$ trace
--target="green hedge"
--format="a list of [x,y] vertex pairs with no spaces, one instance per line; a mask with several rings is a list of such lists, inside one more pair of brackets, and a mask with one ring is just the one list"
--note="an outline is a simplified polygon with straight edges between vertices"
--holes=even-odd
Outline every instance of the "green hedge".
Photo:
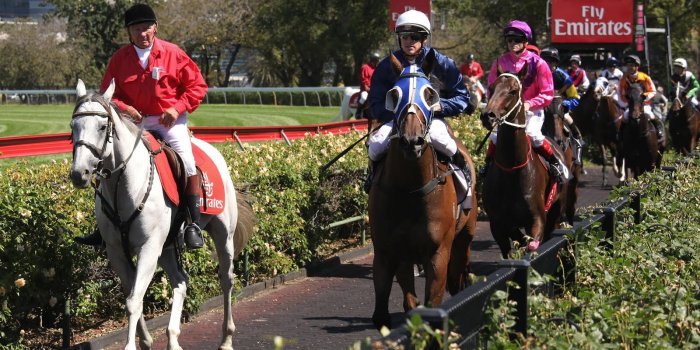
[[[502,301],[490,314],[488,348],[509,349],[532,348],[599,349],[700,349],[700,283],[698,279],[700,268],[700,177],[700,162],[696,160],[689,166],[680,166],[675,173],[660,171],[647,174],[630,185],[629,189],[640,189],[646,196],[642,201],[644,219],[641,224],[634,224],[631,209],[620,212],[611,249],[606,249],[600,243],[606,235],[598,230],[582,232],[583,236],[577,243],[577,276],[575,289],[566,291],[562,296],[552,299],[532,291],[528,301],[530,308],[528,338],[514,340],[508,336],[514,324],[514,308],[506,302],[507,293],[496,293],[496,299]],[[533,288],[544,281],[543,277],[534,275],[531,279]],[[624,196],[623,188],[613,192],[612,198]]]

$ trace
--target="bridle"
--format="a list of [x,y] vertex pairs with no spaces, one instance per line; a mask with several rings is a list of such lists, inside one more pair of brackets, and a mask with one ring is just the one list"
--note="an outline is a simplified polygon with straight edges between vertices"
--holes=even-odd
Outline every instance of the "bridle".
[[498,77],[514,78],[518,85],[518,94],[517,101],[514,106],[510,108],[507,112],[499,117],[495,117],[495,123],[499,126],[504,124],[517,128],[525,129],[527,123],[519,124],[508,120],[510,116],[513,121],[522,108],[523,105],[521,96],[522,94],[522,85],[519,79],[516,75],[509,73],[502,73]]
[[[92,116],[107,119],[107,124],[105,132],[105,137],[101,147],[99,148],[91,142],[84,140],[77,140],[73,146],[73,151],[74,155],[78,147],[83,146],[89,149],[98,160],[98,164],[94,172],[98,178],[107,179],[114,173],[125,168],[131,158],[141,139],[143,132],[143,127],[139,128],[139,131],[135,138],[135,142],[128,157],[113,169],[108,169],[104,168],[105,153],[109,143],[113,143],[113,135],[119,138],[114,129],[114,123],[113,116],[110,112],[112,108],[109,102],[103,96],[95,94],[88,94],[78,99],[72,115],[72,119],[89,116]],[[99,104],[103,107],[104,111],[84,111],[78,112],[79,107],[88,102],[95,102]]]

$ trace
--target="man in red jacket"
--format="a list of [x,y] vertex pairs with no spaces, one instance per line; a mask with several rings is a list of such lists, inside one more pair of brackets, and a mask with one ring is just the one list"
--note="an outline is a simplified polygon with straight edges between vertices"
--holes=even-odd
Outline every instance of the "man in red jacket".
[[370,56],[369,62],[362,65],[360,79],[360,96],[358,101],[358,105],[356,113],[356,119],[362,118],[369,119],[369,107],[366,103],[371,84],[371,78],[381,58],[380,52],[373,52]]
[[[174,44],[156,38],[158,26],[155,14],[150,6],[143,4],[135,4],[125,12],[125,24],[130,42],[115,52],[111,58],[101,84],[101,90],[105,91],[113,79],[116,85],[112,101],[136,123],[141,123],[145,129],[158,133],[182,158],[188,178],[187,187],[185,191],[185,201],[191,220],[185,230],[185,242],[189,248],[201,248],[204,244],[199,225],[200,215],[199,175],[197,174],[187,122],[187,114],[192,112],[198,107],[205,96],[208,88],[197,65],[184,51]],[[80,244],[102,244],[98,231],[91,236],[75,238]]]

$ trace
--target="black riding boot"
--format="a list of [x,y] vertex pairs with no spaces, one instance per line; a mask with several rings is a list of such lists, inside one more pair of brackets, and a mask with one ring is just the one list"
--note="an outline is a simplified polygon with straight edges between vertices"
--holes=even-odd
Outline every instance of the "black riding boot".
[[74,237],[74,241],[77,243],[85,245],[96,246],[101,246],[104,242],[102,238],[98,228],[94,228],[96,229],[90,234],[91,235]]
[[365,193],[369,194],[372,185],[374,173],[374,171],[377,165],[376,161],[369,160],[368,165],[367,172],[367,176],[363,185],[363,189]]
[[665,137],[664,126],[663,122],[657,118],[651,120],[653,124],[657,131],[657,136],[659,144],[660,143],[664,140]]
[[185,196],[188,211],[191,221],[192,222],[185,227],[184,238],[185,243],[189,249],[197,249],[203,247],[204,243],[200,226],[200,179],[199,175],[193,175],[188,178],[188,181]]

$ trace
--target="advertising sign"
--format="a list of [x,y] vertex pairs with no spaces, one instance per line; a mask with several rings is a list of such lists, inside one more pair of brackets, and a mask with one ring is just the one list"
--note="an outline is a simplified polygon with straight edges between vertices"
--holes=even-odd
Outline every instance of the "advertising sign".
[[634,34],[633,13],[633,0],[552,0],[551,43],[632,43]]
[[431,19],[431,0],[390,0],[389,7],[389,15],[390,13],[389,21],[390,31],[393,32],[394,31],[395,23],[399,15],[406,11],[411,10],[417,10],[422,12],[426,14]]

